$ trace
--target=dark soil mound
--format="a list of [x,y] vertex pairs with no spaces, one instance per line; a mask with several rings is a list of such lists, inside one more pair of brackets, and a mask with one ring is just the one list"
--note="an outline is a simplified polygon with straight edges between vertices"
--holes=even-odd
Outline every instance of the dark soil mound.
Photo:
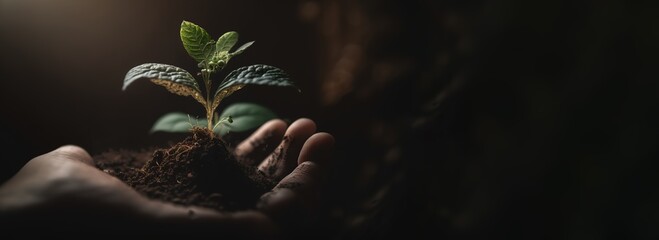
[[192,135],[168,148],[156,149],[149,149],[141,151],[109,151],[93,157],[98,168],[120,179],[138,191],[149,197],[184,205],[195,205],[212,208],[219,210],[230,211],[252,208],[261,195],[269,190],[274,186],[274,182],[270,181],[253,166],[247,166],[239,163],[223,141],[217,138],[211,138],[205,129],[197,128],[193,130]]

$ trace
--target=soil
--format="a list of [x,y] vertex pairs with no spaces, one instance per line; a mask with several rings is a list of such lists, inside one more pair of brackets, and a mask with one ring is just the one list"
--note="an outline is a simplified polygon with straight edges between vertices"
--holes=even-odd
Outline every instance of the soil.
[[275,184],[253,166],[241,164],[231,152],[226,143],[216,137],[212,138],[206,130],[201,128],[195,128],[187,138],[166,148],[152,148],[140,151],[116,150],[111,150],[95,156],[94,159],[99,169],[118,178],[149,198],[157,199],[183,205],[193,205],[211,208],[221,211],[233,211],[253,208],[262,194],[270,190]]

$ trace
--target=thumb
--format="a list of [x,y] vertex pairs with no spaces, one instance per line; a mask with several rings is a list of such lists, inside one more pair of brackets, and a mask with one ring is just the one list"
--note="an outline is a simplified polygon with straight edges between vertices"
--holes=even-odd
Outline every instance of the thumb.
[[64,145],[44,155],[49,155],[52,157],[60,158],[82,162],[91,166],[95,166],[93,160],[91,156],[87,151],[80,147],[75,145]]

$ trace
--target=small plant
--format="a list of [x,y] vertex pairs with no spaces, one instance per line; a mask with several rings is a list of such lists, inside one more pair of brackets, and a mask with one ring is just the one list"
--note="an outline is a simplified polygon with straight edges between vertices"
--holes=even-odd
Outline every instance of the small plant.
[[[215,42],[203,28],[191,22],[183,21],[181,25],[180,35],[184,48],[191,57],[198,62],[200,72],[196,75],[201,77],[205,92],[201,90],[196,78],[184,69],[171,65],[156,63],[145,63],[130,69],[124,78],[123,91],[137,79],[147,79],[156,84],[164,87],[172,93],[183,96],[190,96],[203,105],[206,113],[206,119],[201,119],[194,122],[183,113],[171,113],[161,118],[154,126],[153,131],[175,131],[188,130],[193,125],[204,124],[212,139],[216,127],[221,124],[232,123],[233,119],[231,112],[251,112],[251,114],[260,114],[258,124],[274,117],[273,113],[267,109],[257,105],[245,103],[227,108],[231,110],[220,115],[214,113],[221,101],[228,96],[248,85],[282,86],[295,87],[285,72],[279,68],[260,64],[242,67],[230,72],[219,84],[217,88],[213,90],[213,84],[212,75],[222,70],[234,56],[239,55],[252,45],[255,41],[247,42],[232,52],[230,51],[238,41],[238,33],[232,31],[224,33]],[[181,127],[180,123],[187,123],[187,127]]]
[[186,138],[168,147],[155,149],[149,158],[139,158],[143,164],[139,169],[134,167],[138,158],[133,156],[124,157],[132,164],[113,169],[114,164],[101,166],[124,180],[133,188],[149,197],[179,204],[204,206],[223,211],[229,211],[253,208],[261,195],[273,188],[276,183],[274,179],[269,178],[255,166],[239,161],[229,145],[222,139],[223,131],[217,131],[219,137],[215,137],[216,129],[230,129],[237,132],[257,127],[269,119],[276,117],[269,109],[252,103],[236,103],[227,107],[221,114],[217,114],[216,110],[224,98],[248,85],[278,86],[295,87],[285,72],[278,68],[266,65],[253,65],[239,68],[231,72],[221,81],[213,81],[212,76],[226,67],[229,61],[251,46],[253,42],[246,43],[232,51],[238,40],[238,34],[234,32],[227,32],[214,41],[203,28],[184,20],[181,25],[180,36],[184,47],[188,54],[197,62],[200,69],[197,75],[203,84],[203,89],[195,77],[187,71],[175,66],[157,63],[148,63],[137,66],[129,70],[124,79],[123,90],[138,79],[147,79],[177,95],[190,96],[203,105],[206,115],[206,119],[192,119],[185,113],[170,113],[160,118],[151,131],[192,132]]

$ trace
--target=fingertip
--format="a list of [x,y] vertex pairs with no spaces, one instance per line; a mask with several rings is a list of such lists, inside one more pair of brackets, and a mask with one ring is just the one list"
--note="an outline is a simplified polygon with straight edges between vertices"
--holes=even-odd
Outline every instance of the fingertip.
[[290,125],[290,129],[297,129],[300,131],[306,132],[310,132],[312,133],[316,131],[316,125],[314,121],[308,118],[299,118]]
[[266,130],[273,131],[279,135],[283,135],[285,131],[288,126],[286,122],[280,119],[272,119],[263,124],[260,128],[261,129]]
[[332,150],[334,147],[335,142],[335,138],[330,134],[326,132],[319,132],[311,136],[309,140],[316,142],[315,144],[319,144],[324,146],[322,147]]
[[311,161],[320,164],[326,164],[331,158],[332,153],[334,149],[335,141],[334,137],[330,134],[325,132],[320,132],[311,136],[304,144],[300,153],[300,156],[298,160],[298,164],[301,164],[307,161]]

